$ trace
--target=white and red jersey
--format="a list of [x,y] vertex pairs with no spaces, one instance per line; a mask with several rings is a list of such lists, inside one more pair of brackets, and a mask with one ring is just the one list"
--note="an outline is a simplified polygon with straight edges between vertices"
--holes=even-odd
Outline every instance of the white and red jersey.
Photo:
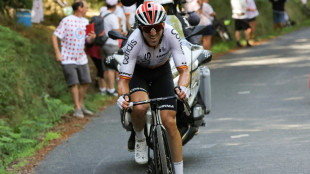
[[134,70],[136,63],[140,66],[152,69],[161,66],[167,62],[172,54],[175,65],[178,69],[183,68],[188,68],[187,65],[186,58],[184,52],[182,48],[182,44],[181,39],[177,31],[170,25],[166,23],[164,28],[163,35],[158,47],[154,48],[147,45],[144,40],[141,30],[137,28],[130,36],[127,43],[123,49],[124,53],[124,58],[120,70],[120,78],[127,79],[131,79],[133,75]]
[[54,33],[60,40],[61,38],[61,53],[63,60],[62,59],[62,64],[77,64],[81,65],[89,63],[86,55],[84,51],[84,48],[86,35],[85,31],[86,27],[89,23],[87,19],[82,17],[78,17],[74,15],[70,15],[70,16],[65,17],[60,23]]

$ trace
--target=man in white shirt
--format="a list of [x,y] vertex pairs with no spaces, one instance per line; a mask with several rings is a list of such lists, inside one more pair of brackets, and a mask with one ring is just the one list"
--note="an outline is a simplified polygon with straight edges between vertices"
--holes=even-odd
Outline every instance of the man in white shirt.
[[[86,1],[82,0],[74,2],[72,6],[74,12],[73,15],[68,16],[63,19],[58,26],[54,33],[52,37],[52,41],[54,49],[56,56],[56,61],[61,62],[67,85],[70,89],[74,103],[74,116],[78,118],[83,118],[85,114],[90,115],[94,114],[85,108],[83,104],[84,97],[89,84],[91,83],[90,72],[89,73],[88,61],[87,57],[84,51],[85,40],[89,43],[93,42],[96,36],[94,32],[90,33],[87,37],[85,32],[86,26],[90,22],[84,17],[88,9]],[[61,52],[60,52],[57,38],[61,39]],[[80,84],[80,88],[78,87]]]
[[129,27],[132,26],[133,26],[135,22],[135,14],[137,6],[135,2],[134,4],[133,4],[129,6],[124,6],[124,8],[125,14],[128,20],[129,24],[131,26],[127,27],[128,28],[130,29],[131,27]]
[[115,9],[114,14],[119,18],[120,24],[120,25],[123,33],[124,31],[125,33],[129,30],[127,29],[129,25],[129,29],[130,27],[129,20],[127,23],[127,21],[124,9],[122,4],[120,0],[118,0],[117,6],[116,7],[116,11]]
[[237,47],[242,47],[241,43],[240,42],[240,31],[244,31],[245,36],[247,43],[247,47],[251,47],[250,43],[249,42],[251,29],[248,23],[247,16],[247,0],[231,0],[232,13],[232,17],[235,21],[235,35]]
[[[114,68],[110,65],[105,62],[106,58],[111,55],[116,51],[119,49],[119,42],[120,41],[109,38],[106,42],[101,49],[101,53],[103,62],[104,75],[104,79],[106,83],[107,90],[107,94],[113,96],[117,96],[117,93],[115,89],[115,72]],[[115,9],[116,11],[116,6],[118,2],[118,0],[106,0],[106,2],[107,10],[102,13],[101,16],[105,16],[104,19],[104,28],[106,35],[109,31],[113,30],[117,31],[121,33],[122,33],[119,23],[118,17],[114,14]],[[111,13],[108,15],[106,14]]]

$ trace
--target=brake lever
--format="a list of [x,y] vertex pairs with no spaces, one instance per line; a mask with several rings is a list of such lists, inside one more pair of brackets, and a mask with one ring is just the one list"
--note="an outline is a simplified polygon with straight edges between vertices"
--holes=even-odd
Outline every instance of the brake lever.
[[131,113],[131,112],[133,108],[133,102],[130,102],[129,104],[129,108],[128,109],[124,109],[122,112],[122,120],[121,120],[125,126],[128,126],[129,124],[129,120],[128,116],[126,116],[127,113]]
[[[187,116],[190,116],[191,112],[191,109],[188,103],[185,99],[180,99],[184,106],[184,111]],[[176,86],[175,88],[178,88],[181,92],[181,90],[180,86]]]
[[183,103],[184,107],[184,111],[187,116],[190,116],[191,112],[190,106],[189,105],[187,101],[183,99],[181,100]]

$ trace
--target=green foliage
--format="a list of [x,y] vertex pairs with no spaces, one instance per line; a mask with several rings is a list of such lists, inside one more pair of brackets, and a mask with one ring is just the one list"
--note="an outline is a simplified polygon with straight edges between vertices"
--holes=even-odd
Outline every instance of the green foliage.
[[46,134],[45,143],[47,143],[51,140],[56,139],[62,136],[61,135],[61,134],[53,132],[49,132]]
[[[59,100],[46,97],[44,97],[45,105],[46,103],[48,112],[39,116],[34,116],[31,118],[27,117],[22,119],[24,120],[21,123],[13,127],[5,120],[0,120],[0,153],[3,154],[0,158],[0,163],[2,166],[6,166],[17,159],[23,158],[33,154],[35,150],[34,146],[38,146],[41,140],[37,138],[42,136],[43,132],[54,126],[53,124],[61,119],[61,117],[73,109],[67,105],[63,103]],[[45,137],[44,144],[48,143],[48,141],[60,137],[60,133],[48,132]],[[0,169],[1,172],[1,166]]]
[[54,123],[60,120],[62,116],[69,112],[69,111],[73,111],[73,109],[72,107],[65,104],[60,100],[58,99],[48,98],[50,97],[46,96],[45,95],[44,100],[47,105],[47,108],[51,117],[51,122]]
[[[47,130],[60,120],[62,116],[73,110],[72,107],[58,99],[54,99],[60,96],[64,98],[71,98],[66,87],[60,65],[50,56],[53,51],[51,45],[42,43],[34,39],[30,40],[13,31],[6,27],[0,26],[0,92],[0,116],[5,118],[0,120],[0,174],[4,168],[15,160],[34,154],[35,148],[41,140],[38,138]],[[49,134],[47,138],[56,137],[52,134]]]
[[[38,115],[44,113],[39,108],[44,108],[42,101],[42,99],[45,94],[49,94],[53,97],[57,97],[68,92],[64,82],[64,78],[62,74],[61,68],[54,59],[54,58],[50,56],[52,52],[52,47],[49,45],[43,44],[35,40],[31,41],[21,36],[17,33],[12,31],[8,28],[0,26],[0,37],[2,38],[0,41],[0,78],[4,80],[0,80],[0,115],[13,116],[16,121],[20,121],[19,118],[25,115]],[[55,82],[60,82],[59,84],[55,85]]]

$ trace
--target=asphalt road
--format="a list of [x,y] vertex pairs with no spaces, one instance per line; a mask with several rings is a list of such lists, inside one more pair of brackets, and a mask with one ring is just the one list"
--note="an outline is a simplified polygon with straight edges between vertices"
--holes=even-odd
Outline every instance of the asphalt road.
[[[310,93],[309,84],[310,62],[310,27],[302,30],[283,36],[264,44],[250,48],[243,49],[218,58],[210,63],[212,90],[212,107],[211,114],[206,117],[207,126],[200,129],[200,134],[196,136],[183,148],[184,162],[184,173],[189,174],[310,174]],[[133,154],[127,151],[126,145],[129,134],[123,129],[120,123],[120,117],[115,104],[101,112],[98,117],[94,117],[84,130],[74,135],[47,155],[36,169],[36,173],[41,174],[134,174],[145,173],[147,166],[135,164]]]

